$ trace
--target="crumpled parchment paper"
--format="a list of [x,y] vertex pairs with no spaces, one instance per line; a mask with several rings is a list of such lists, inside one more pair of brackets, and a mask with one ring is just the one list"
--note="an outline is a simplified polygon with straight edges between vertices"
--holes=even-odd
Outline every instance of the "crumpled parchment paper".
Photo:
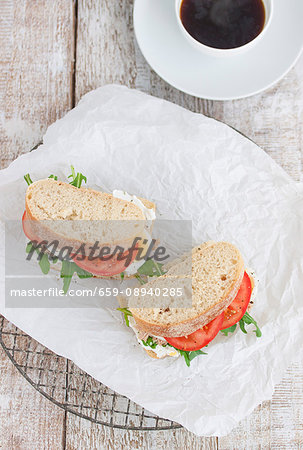
[[[151,412],[178,422],[197,435],[225,435],[262,401],[270,398],[277,383],[292,360],[298,356],[303,340],[302,318],[303,314],[302,290],[303,282],[303,190],[262,149],[225,125],[167,102],[121,86],[109,85],[88,93],[73,110],[49,128],[39,149],[20,157],[0,174],[1,259],[0,263],[1,313],[9,320],[53,351],[72,360],[82,369],[111,388],[138,403]],[[193,219],[193,245],[208,240],[229,240],[239,247],[248,266],[254,269],[261,280],[257,299],[251,313],[262,329],[263,338],[257,339],[251,329],[246,336],[240,330],[227,337],[220,335],[208,348],[208,355],[196,358],[188,369],[182,358],[150,359],[136,342],[133,334],[114,311],[117,304],[110,298],[99,308],[6,308],[4,294],[4,244],[3,221],[22,217],[26,187],[23,177],[28,171],[35,180],[53,173],[63,177],[69,173],[71,164],[88,177],[88,186],[99,185],[105,192],[120,189],[155,201],[162,219]]]

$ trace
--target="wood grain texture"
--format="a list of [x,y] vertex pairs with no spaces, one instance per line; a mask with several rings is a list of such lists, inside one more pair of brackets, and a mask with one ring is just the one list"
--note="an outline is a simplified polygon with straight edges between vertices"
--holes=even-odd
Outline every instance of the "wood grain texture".
[[[0,7],[0,167],[4,168],[19,155],[27,151],[41,140],[47,126],[63,115],[72,106],[73,100],[74,32],[74,0],[1,0]],[[0,448],[17,450],[48,449],[62,449],[65,430],[65,413],[35,391],[19,373],[1,349],[0,354]]]
[[281,383],[277,384],[272,400],[265,402],[260,406],[247,418],[238,425],[229,436],[219,439],[219,449],[224,450],[235,449],[240,450],[260,448],[265,449],[296,449],[303,448],[303,364],[298,362],[293,364],[287,371]]
[[16,450],[51,449],[57,450],[62,448],[64,424],[64,412],[50,402],[33,388],[19,373],[9,360],[1,347],[0,352],[0,376],[1,380],[0,387],[0,447],[5,450],[12,449]]
[[54,1],[44,0],[0,0],[0,36],[1,40],[0,51],[0,102],[1,106],[0,123],[0,139],[1,143],[0,158],[1,167],[5,167],[20,154],[27,151],[40,141],[48,125],[53,122],[71,108],[72,104],[74,53],[74,0],[58,0]]
[[137,72],[134,58],[135,50],[135,45],[133,37],[132,14],[131,0],[78,0],[78,9],[77,44],[76,54],[77,56],[76,65],[76,87],[75,92],[76,104],[86,92],[102,85],[110,83],[115,83],[124,84],[131,87],[135,87],[135,83]]
[[184,429],[176,430],[143,432],[114,429],[107,427],[102,427],[87,421],[84,421],[77,417],[68,414],[67,427],[67,441],[66,450],[77,450],[78,448],[91,449],[111,449],[115,450],[126,449],[134,449],[165,450],[163,449],[176,450],[186,449],[195,450],[217,450],[217,442],[216,438],[198,438]]

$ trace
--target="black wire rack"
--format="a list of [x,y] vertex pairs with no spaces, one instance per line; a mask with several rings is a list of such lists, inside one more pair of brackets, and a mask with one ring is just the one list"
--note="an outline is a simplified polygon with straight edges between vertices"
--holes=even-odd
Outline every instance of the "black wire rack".
[[33,387],[44,396],[58,406],[66,411],[98,424],[121,429],[150,431],[155,430],[164,430],[181,428],[181,425],[159,417],[147,411],[126,397],[116,393],[81,370],[72,362],[55,354],[24,333],[0,315],[0,343],[5,352],[16,368]]

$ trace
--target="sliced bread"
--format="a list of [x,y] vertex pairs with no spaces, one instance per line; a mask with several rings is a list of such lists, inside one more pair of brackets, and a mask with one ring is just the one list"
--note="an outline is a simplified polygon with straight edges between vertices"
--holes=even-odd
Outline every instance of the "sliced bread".
[[[128,248],[135,237],[145,237],[144,230],[146,226],[146,219],[143,211],[134,203],[114,197],[113,195],[87,188],[78,188],[66,183],[52,179],[43,179],[32,184],[27,188],[25,204],[27,218],[31,223],[34,235],[46,240],[59,239],[61,248],[64,244],[76,247],[86,242],[89,247],[98,241],[103,245],[108,245],[112,248],[118,244]],[[140,199],[143,204],[149,209],[155,209],[155,205],[148,200]]]
[[[130,296],[127,300],[128,304],[136,323],[136,327],[140,330],[155,336],[171,337],[186,336],[203,327],[226,309],[236,296],[244,275],[244,262],[238,249],[232,244],[225,242],[208,242],[193,249],[192,254],[171,266],[166,274],[146,284],[139,289],[139,294]],[[183,295],[178,297],[171,295],[164,297],[163,292],[178,287],[182,289]],[[152,298],[143,293],[151,289],[155,292],[157,287],[163,295]]]

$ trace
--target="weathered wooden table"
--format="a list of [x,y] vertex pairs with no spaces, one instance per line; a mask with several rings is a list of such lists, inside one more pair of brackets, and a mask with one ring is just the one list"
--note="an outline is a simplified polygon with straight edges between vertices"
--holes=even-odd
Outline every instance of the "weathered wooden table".
[[[239,130],[265,149],[296,181],[302,180],[303,112],[303,57],[299,61],[295,68],[275,87],[260,95],[239,101],[219,102],[201,100],[184,94],[167,85],[148,67],[135,42],[132,21],[133,0],[0,0],[0,110],[1,168],[7,167],[10,162],[39,142],[48,126],[76,104],[84,93],[107,83],[120,83],[172,101],[194,111],[219,119]],[[303,448],[303,364],[294,364],[277,387],[272,401],[263,403],[226,438],[198,438],[185,430],[153,432],[125,431],[99,426],[63,411],[40,395],[24,380],[4,354],[0,351],[0,449],[58,449],[157,448],[182,449],[203,448],[222,449],[281,448],[290,449]]]

